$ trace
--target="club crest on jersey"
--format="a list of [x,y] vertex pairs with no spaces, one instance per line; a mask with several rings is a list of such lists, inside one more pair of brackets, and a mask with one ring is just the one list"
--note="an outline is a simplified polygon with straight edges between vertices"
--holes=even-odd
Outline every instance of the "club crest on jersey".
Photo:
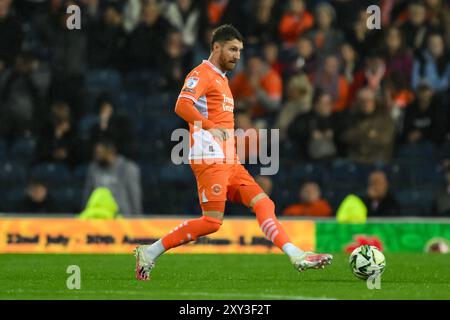
[[190,89],[192,89],[196,87],[199,81],[199,78],[197,77],[191,77],[187,79],[186,83],[186,87]]
[[222,190],[222,186],[219,184],[215,184],[210,188],[212,189],[212,193],[215,195],[217,195],[221,194]]

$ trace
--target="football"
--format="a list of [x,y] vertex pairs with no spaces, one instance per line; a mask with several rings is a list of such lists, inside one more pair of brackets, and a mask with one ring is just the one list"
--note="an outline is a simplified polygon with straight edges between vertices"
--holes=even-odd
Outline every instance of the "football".
[[382,252],[378,250],[375,246],[366,245],[362,245],[355,249],[351,254],[349,259],[349,263],[352,273],[357,277],[364,280],[368,279],[370,276],[378,274],[381,275],[384,271],[386,265],[386,261],[384,256]]

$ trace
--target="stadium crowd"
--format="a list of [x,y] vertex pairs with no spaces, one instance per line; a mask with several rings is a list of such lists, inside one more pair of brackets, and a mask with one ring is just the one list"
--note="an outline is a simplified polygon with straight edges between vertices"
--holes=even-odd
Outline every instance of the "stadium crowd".
[[[450,216],[450,6],[447,0],[322,0],[166,0],[0,0],[0,212],[81,212],[91,191],[98,186],[107,186],[113,193],[123,214],[196,214],[200,212],[193,176],[188,165],[176,166],[171,162],[171,130],[186,126],[172,111],[187,72],[209,56],[209,42],[212,30],[221,23],[232,23],[245,37],[243,57],[236,70],[228,74],[235,102],[236,128],[280,128],[280,171],[273,177],[257,177],[276,201],[280,214],[307,216],[332,216],[343,197],[351,193],[361,196],[368,207],[369,216]],[[81,30],[68,30],[66,9],[71,3],[81,7]],[[366,8],[374,3],[381,8],[381,29],[368,29]],[[250,214],[245,209],[230,206],[228,214]],[[250,172],[257,173],[259,166],[247,165]]]

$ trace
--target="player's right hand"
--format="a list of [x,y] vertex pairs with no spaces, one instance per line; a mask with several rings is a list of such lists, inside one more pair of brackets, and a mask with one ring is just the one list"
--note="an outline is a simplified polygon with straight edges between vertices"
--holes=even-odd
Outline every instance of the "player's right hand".
[[222,128],[213,128],[208,130],[212,135],[213,137],[218,139],[219,141],[223,141],[228,139],[229,138],[229,134],[227,130],[228,129]]

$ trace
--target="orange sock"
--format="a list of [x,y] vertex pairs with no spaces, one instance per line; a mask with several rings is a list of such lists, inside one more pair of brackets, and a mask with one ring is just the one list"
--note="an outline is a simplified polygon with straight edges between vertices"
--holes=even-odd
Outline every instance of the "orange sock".
[[290,243],[290,239],[277,219],[275,215],[275,204],[270,198],[266,197],[257,201],[253,207],[253,211],[254,211],[261,229],[265,235],[267,239],[271,240],[277,247],[283,250],[283,244]]
[[176,247],[188,242],[196,240],[198,237],[202,236],[218,231],[223,221],[210,217],[206,216],[202,216],[201,218],[184,221],[183,223],[176,227],[168,234],[162,238],[162,243],[166,251],[167,250]]

